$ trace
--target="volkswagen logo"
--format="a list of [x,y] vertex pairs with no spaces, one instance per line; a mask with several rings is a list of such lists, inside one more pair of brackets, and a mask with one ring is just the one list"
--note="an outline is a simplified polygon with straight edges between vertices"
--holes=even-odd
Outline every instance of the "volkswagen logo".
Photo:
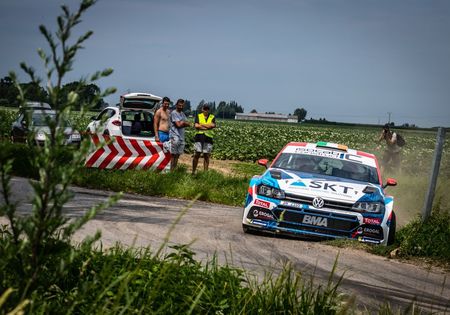
[[316,208],[322,208],[324,205],[324,201],[323,199],[319,197],[315,197],[312,202],[312,205]]

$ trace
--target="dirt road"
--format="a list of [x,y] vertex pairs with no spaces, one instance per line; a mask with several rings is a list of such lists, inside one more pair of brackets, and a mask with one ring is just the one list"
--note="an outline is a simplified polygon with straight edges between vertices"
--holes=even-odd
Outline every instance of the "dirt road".
[[[346,293],[355,295],[358,302],[373,307],[384,302],[403,307],[414,300],[427,311],[450,312],[450,274],[434,268],[428,269],[413,265],[372,255],[362,251],[350,249],[340,249],[317,242],[243,234],[241,226],[242,208],[199,202],[192,203],[182,200],[125,194],[117,204],[107,209],[86,225],[76,236],[76,240],[80,240],[87,235],[91,235],[100,229],[102,233],[102,244],[109,247],[117,242],[137,247],[148,246],[156,250],[163,242],[167,232],[182,210],[188,207],[187,211],[170,235],[170,243],[184,244],[192,243],[191,248],[197,254],[197,259],[205,259],[217,253],[221,260],[243,268],[256,275],[261,275],[266,270],[280,270],[285,262],[291,262],[296,269],[307,275],[314,274],[316,281],[327,281],[337,256],[338,258],[337,276],[343,275],[344,280],[340,288]],[[78,217],[90,206],[105,200],[110,193],[106,192],[80,188],[73,188],[76,198],[66,205],[68,216]],[[28,212],[30,208],[30,189],[26,179],[13,178],[14,191],[18,199],[23,200],[19,208],[21,212]],[[5,218],[0,218],[0,223],[6,223]]]

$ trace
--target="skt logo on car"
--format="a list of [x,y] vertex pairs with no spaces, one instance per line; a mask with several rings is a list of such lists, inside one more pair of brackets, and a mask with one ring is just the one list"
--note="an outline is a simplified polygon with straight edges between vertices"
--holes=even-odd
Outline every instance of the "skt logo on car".
[[305,215],[303,219],[302,223],[319,226],[322,226],[327,227],[328,221],[327,223],[327,218],[316,217],[316,216]]
[[334,184],[330,184],[326,182],[316,181],[311,181],[310,185],[308,186],[311,188],[316,188],[326,190],[330,190],[334,192],[338,192],[338,190],[343,190],[341,191],[345,194],[349,194],[349,190],[353,190],[354,188],[352,187]]

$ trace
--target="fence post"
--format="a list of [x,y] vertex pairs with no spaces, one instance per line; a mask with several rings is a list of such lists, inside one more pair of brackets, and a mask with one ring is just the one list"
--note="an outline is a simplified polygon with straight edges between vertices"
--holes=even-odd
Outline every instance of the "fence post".
[[445,137],[445,128],[439,127],[438,130],[435,149],[433,159],[432,165],[432,169],[428,191],[426,195],[424,206],[422,212],[422,222],[427,220],[431,213],[433,200],[434,198],[437,181],[440,165]]

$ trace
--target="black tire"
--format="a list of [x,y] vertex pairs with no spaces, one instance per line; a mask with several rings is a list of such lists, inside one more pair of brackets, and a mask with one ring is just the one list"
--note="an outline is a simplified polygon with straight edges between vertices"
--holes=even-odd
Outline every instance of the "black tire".
[[388,236],[387,245],[391,245],[395,242],[396,226],[396,216],[394,212],[392,212],[391,223],[390,223]]
[[242,226],[244,233],[251,233],[250,230],[250,229],[247,225],[243,224],[242,225]]
[[109,136],[110,134],[109,130],[107,129],[105,129],[103,133],[103,135],[105,135]]

